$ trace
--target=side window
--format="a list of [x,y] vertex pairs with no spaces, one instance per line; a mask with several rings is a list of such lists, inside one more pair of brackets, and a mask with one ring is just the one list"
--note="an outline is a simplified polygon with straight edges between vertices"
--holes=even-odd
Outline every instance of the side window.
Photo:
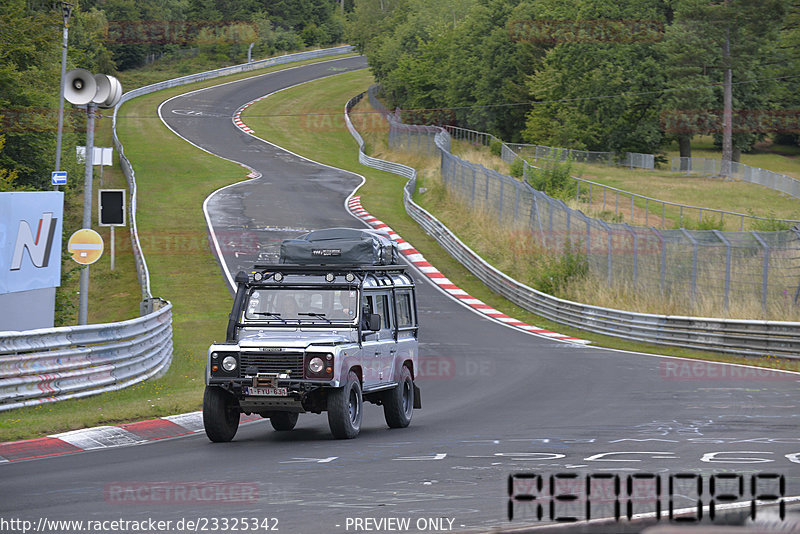
[[373,314],[371,313],[376,313],[375,309],[375,301],[374,303],[375,295],[369,295],[364,297],[364,303],[363,307],[366,313]]
[[411,296],[409,292],[398,292],[396,296],[397,300],[397,311],[398,315],[397,320],[397,324],[399,328],[413,326],[413,310],[411,302]]
[[374,312],[380,315],[382,319],[382,329],[390,329],[392,325],[391,324],[391,316],[389,302],[389,296],[385,294],[375,295],[376,303],[376,308]]

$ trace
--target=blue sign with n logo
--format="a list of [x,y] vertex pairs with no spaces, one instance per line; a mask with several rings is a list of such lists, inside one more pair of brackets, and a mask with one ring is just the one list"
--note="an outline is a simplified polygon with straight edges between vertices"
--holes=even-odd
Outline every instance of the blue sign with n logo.
[[62,227],[63,213],[63,192],[11,192],[0,194],[0,294],[55,287],[60,285]]

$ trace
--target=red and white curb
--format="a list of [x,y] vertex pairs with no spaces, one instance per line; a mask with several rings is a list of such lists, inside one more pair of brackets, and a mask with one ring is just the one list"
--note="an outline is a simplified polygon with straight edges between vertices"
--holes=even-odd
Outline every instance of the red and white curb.
[[270,95],[264,95],[245,104],[236,110],[233,116],[233,121],[236,126],[243,131],[249,134],[254,134],[255,132],[244,123],[241,118],[241,114],[243,113],[246,108],[265,98]]
[[361,205],[360,196],[353,196],[348,202],[348,208],[354,216],[362,220],[374,228],[386,232],[396,242],[401,253],[431,281],[448,294],[480,313],[498,321],[527,332],[554,339],[575,343],[588,344],[588,341],[557,333],[517,320],[495,309],[469,294],[454,284],[441,272],[425,260],[424,256],[387,225],[367,212]]
[[[91,450],[114,448],[135,445],[202,432],[204,428],[201,411],[113,426],[103,426],[72,431],[34,439],[0,443],[0,464],[76,453]],[[258,415],[241,415],[240,423],[263,419]]]

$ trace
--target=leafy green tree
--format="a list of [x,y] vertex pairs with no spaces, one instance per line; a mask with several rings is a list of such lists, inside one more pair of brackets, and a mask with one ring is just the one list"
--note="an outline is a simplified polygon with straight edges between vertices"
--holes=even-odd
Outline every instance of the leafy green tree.
[[[800,93],[797,89],[800,70],[800,1],[795,0],[787,2],[787,11],[777,44],[773,72],[776,77],[786,77],[776,82],[773,97],[775,107],[786,110],[794,110],[794,117],[800,108]],[[800,133],[787,127],[782,129],[774,135],[775,142],[781,144],[800,146]]]
[[[19,186],[15,183],[18,177],[18,170],[11,170],[0,168],[0,192],[7,192],[19,190]],[[1,153],[5,144],[5,136],[0,134],[0,153]]]
[[665,20],[664,3],[659,1],[623,0],[613,3],[590,0],[577,0],[569,4],[548,0],[537,4],[538,18],[543,20],[592,21],[586,36],[561,32],[570,24],[552,24],[557,31],[553,40],[553,47],[547,50],[542,66],[529,78],[529,87],[534,97],[534,105],[528,116],[523,136],[531,143],[604,151],[627,151],[653,153],[661,144],[664,138],[659,126],[660,92],[664,85],[663,56],[650,37],[640,40],[623,38],[624,34],[612,31],[616,20]]
[[[722,85],[715,95],[716,103],[722,111],[722,134],[720,138],[724,162],[734,160],[734,150],[748,150],[760,136],[745,132],[734,134],[733,109],[757,110],[766,109],[773,86],[767,83],[738,83],[763,78],[770,71],[766,68],[775,52],[775,47],[786,9],[788,0],[677,0],[674,5],[675,11],[675,25],[683,30],[678,36],[688,40],[694,54],[694,62],[684,60],[684,65],[693,65],[696,70],[702,67],[706,77]],[[680,54],[670,54],[668,62],[673,67],[681,62]],[[723,175],[728,174],[730,169],[723,162]]]

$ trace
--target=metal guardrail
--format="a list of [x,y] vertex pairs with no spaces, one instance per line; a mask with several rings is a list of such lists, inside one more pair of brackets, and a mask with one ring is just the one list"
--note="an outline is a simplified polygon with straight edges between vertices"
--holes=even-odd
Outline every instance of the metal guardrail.
[[354,49],[349,46],[287,55],[187,76],[142,87],[124,94],[113,115],[113,141],[120,157],[121,167],[130,187],[129,216],[133,249],[142,296],[141,316],[135,319],[114,323],[13,332],[0,332],[0,411],[96,394],[121,389],[166,372],[172,360],[172,304],[151,295],[149,272],[139,238],[137,224],[137,187],[134,171],[116,131],[117,114],[122,104],[134,98],[160,90],[232,74],[293,62],[346,53]]
[[[347,127],[359,145],[359,161],[368,166],[390,172],[396,166],[409,180],[404,189],[404,203],[408,214],[446,250],[492,290],[527,310],[555,322],[584,330],[629,340],[741,355],[773,355],[791,358],[800,358],[800,323],[790,322],[742,320],[646,314],[600,307],[560,299],[536,290],[511,278],[489,264],[460,240],[439,220],[413,201],[413,193],[416,188],[416,171],[410,167],[370,157],[363,153],[364,143],[349,118],[349,110],[363,97],[364,92],[349,101],[345,107],[345,120]],[[440,149],[449,148],[449,135],[442,129],[442,135],[436,135],[436,143]]]
[[91,395],[121,389],[166,372],[172,360],[172,305],[160,300],[165,306],[146,316],[115,323],[0,333],[0,411]]

